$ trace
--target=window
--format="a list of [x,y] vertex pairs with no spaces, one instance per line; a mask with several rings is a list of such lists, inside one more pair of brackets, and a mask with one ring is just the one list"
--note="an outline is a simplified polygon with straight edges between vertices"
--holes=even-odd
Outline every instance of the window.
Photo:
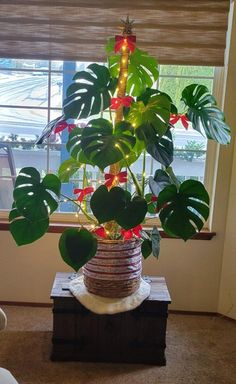
[[[11,197],[14,179],[21,168],[27,166],[34,166],[39,170],[42,176],[48,172],[56,172],[61,162],[67,158],[68,154],[65,147],[66,133],[61,135],[51,135],[47,142],[41,145],[34,145],[35,141],[42,131],[47,122],[55,118],[61,114],[63,95],[73,76],[74,72],[83,69],[89,63],[26,60],[0,59],[0,86],[1,90],[0,97],[0,209],[10,209],[12,202]],[[173,165],[176,174],[180,179],[193,178],[203,181],[206,155],[206,140],[189,126],[188,133],[179,121],[175,126],[174,133],[175,155]],[[213,87],[214,67],[203,67],[163,65],[160,68],[160,75],[157,86],[161,91],[169,93],[175,103],[180,99],[181,92],[184,87],[195,82],[207,85],[211,92]],[[147,164],[146,175],[153,174],[160,165],[147,154]],[[71,194],[72,188],[80,183],[82,178],[82,171],[78,171],[70,184],[62,186]],[[92,169],[87,169],[89,179],[97,186],[101,181],[99,173]],[[140,159],[132,166],[137,175],[142,173],[142,159]],[[73,207],[61,202],[60,207],[61,212],[72,211]],[[182,107],[178,102],[179,113]]]

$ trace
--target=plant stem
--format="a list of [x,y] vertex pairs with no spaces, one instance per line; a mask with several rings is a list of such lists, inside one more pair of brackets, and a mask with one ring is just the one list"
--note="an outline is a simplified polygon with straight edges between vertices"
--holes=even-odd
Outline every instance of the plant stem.
[[142,175],[142,196],[144,196],[145,186],[145,180],[146,172],[145,174],[146,168],[146,152],[144,149],[143,154],[143,160]]
[[89,221],[93,222],[95,225],[99,225],[99,223],[94,219],[84,210],[79,202],[63,194],[61,194],[61,196],[72,202],[79,207],[81,211]]

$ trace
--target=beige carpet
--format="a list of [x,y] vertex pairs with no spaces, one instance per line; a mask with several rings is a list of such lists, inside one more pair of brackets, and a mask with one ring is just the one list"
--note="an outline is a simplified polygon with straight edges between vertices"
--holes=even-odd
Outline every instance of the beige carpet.
[[8,307],[4,306],[9,321],[7,331],[0,333],[0,366],[7,368],[14,374],[20,384],[125,384],[236,384],[236,323],[222,318],[216,317],[181,315],[170,315],[168,321],[167,348],[167,367],[159,367],[139,365],[82,363],[70,362],[50,362],[50,355],[52,321],[51,310],[44,308]]

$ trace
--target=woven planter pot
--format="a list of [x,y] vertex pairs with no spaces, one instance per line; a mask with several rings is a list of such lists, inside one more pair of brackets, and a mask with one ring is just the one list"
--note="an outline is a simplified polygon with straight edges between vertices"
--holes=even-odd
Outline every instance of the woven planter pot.
[[132,294],[139,288],[141,276],[142,266],[141,241],[137,240],[124,241],[118,240],[98,240],[98,247],[96,255],[87,263],[83,266],[84,283],[89,292],[98,295],[105,297],[116,298],[126,297]]

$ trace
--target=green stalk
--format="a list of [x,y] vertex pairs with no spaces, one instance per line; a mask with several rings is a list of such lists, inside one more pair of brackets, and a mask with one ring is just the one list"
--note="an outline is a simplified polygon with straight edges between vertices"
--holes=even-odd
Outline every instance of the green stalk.
[[146,152],[144,149],[143,154],[143,160],[142,175],[142,196],[144,196],[145,186],[146,167]]
[[63,194],[61,194],[62,197],[67,199],[68,200],[72,202],[76,205],[78,206],[81,211],[89,221],[93,222],[96,226],[100,224],[94,219],[84,210],[79,202]]
[[124,155],[124,159],[128,170],[130,174],[136,189],[137,194],[142,197],[143,195],[142,191],[142,187],[140,185],[136,176],[132,171],[128,163],[125,158],[125,157]]
[[[86,164],[84,164],[83,169],[83,189],[87,187],[88,185],[88,181],[86,173]],[[85,210],[87,213],[87,202],[85,198],[84,203]]]

